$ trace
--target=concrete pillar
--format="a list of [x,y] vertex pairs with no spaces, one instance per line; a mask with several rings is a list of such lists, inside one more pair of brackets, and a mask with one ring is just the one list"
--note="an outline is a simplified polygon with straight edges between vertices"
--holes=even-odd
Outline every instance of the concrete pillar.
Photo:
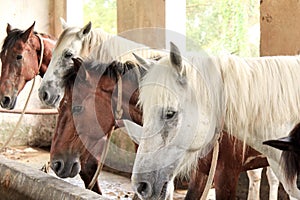
[[300,2],[297,0],[282,1],[266,0],[261,0],[261,6],[260,10],[261,16],[260,15],[261,33],[260,56],[275,55],[294,55],[300,53],[300,24],[299,20],[300,6]]
[[[177,35],[185,35],[185,0],[117,0],[117,18],[118,34],[129,39],[152,47],[159,48],[165,48],[167,43],[171,40],[180,46],[182,46],[183,37],[178,38]],[[170,32],[177,32],[175,34]],[[174,41],[177,39],[179,41]]]

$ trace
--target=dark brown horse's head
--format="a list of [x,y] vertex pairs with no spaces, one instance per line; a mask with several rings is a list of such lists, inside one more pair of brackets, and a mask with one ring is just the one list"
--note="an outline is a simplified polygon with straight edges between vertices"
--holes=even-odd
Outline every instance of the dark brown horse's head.
[[[129,70],[136,66],[132,63],[128,63],[122,64],[118,62],[113,62],[109,64],[101,64],[91,61],[87,61],[82,64],[80,59],[74,59],[74,66],[68,71],[64,77],[65,93],[59,107],[59,113],[57,125],[51,148],[51,167],[58,176],[63,177],[72,177],[80,171],[80,161],[85,161],[87,156],[93,156],[98,160],[100,160],[105,146],[115,125],[115,119],[114,114],[118,99],[117,91],[122,87],[122,107],[124,111],[123,117],[128,118],[130,115],[137,123],[141,123],[141,113],[139,109],[135,107],[137,100],[137,95],[136,90],[138,86],[138,79],[135,73],[130,75]],[[121,76],[122,78],[122,85],[116,84]]]
[[284,172],[287,179],[288,180],[292,183],[295,179],[296,177],[297,185],[297,186],[300,191],[300,123],[293,128],[293,129],[287,137],[277,139],[275,140],[271,140],[265,141],[262,143],[283,151],[281,156],[281,160]]
[[49,63],[52,55],[51,50],[54,47],[55,43],[54,39],[50,36],[43,35],[49,40],[44,44],[45,48],[43,62],[44,66],[39,67],[39,61],[41,57],[41,42],[39,38],[34,31],[35,21],[27,30],[23,31],[18,29],[14,29],[8,24],[6,29],[7,35],[5,39],[2,47],[0,57],[1,55],[2,69],[0,83],[0,103],[1,107],[8,109],[13,109],[15,105],[17,96],[24,86],[26,82],[31,80],[38,74],[40,69],[45,73],[47,66]]

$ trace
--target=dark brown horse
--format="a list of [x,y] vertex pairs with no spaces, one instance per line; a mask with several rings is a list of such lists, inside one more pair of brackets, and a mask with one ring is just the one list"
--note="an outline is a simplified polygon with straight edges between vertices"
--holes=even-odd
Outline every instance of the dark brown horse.
[[285,175],[290,182],[292,182],[296,179],[297,183],[297,187],[300,191],[300,123],[293,128],[293,129],[287,137],[285,137],[273,140],[264,141],[263,144],[265,144],[283,151],[281,157],[281,161],[283,165],[283,169],[285,173]]
[[[121,92],[122,100],[121,105],[123,112],[122,119],[129,119],[140,124],[142,123],[142,111],[136,106],[138,99],[138,87],[139,79],[145,72],[142,68],[138,68],[133,64],[129,62],[123,64],[115,62],[108,65],[89,61],[85,62],[80,68],[80,60],[74,59],[74,67],[69,70],[64,79],[65,85],[65,95],[60,105],[60,112],[56,131],[53,140],[51,150],[51,167],[58,175],[65,176],[73,176],[80,171],[79,160],[89,152],[99,159],[103,151],[98,144],[103,143],[109,138],[112,129],[115,125],[115,119],[114,114],[120,97],[117,93],[122,88]],[[219,157],[214,183],[216,190],[217,199],[234,199],[239,175],[241,171],[267,166],[268,164],[265,158],[261,157],[259,153],[251,148],[247,147],[244,160],[250,162],[242,162],[242,144],[231,137],[224,133],[221,141]],[[198,167],[191,179],[186,199],[199,199],[203,191],[207,178],[210,167],[211,159],[211,154],[199,161]],[[94,174],[91,173],[86,180],[90,180]],[[91,168],[95,170],[97,163],[95,162]],[[117,84],[122,80],[122,85]],[[90,181],[85,181],[86,186]]]
[[[7,34],[2,47],[0,57],[1,55],[2,69],[0,83],[0,103],[1,107],[8,109],[13,109],[15,105],[18,95],[28,81],[32,80],[37,75],[43,76],[46,71],[52,55],[52,50],[55,44],[55,38],[49,35],[44,34],[35,32],[34,31],[35,22],[25,31],[17,29],[13,29],[8,23],[6,30]],[[38,65],[42,57],[41,66]]]

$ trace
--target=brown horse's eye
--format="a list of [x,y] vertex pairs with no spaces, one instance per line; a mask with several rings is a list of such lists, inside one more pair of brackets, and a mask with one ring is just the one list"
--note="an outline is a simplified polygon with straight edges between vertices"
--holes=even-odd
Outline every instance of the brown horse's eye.
[[83,106],[76,105],[78,106],[72,106],[72,114],[80,114],[83,110]]
[[24,57],[20,54],[19,53],[16,57],[17,60],[19,60],[23,58]]

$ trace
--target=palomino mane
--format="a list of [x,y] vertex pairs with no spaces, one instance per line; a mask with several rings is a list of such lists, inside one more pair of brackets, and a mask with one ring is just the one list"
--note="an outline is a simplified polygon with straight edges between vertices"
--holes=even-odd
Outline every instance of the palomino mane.
[[[97,61],[93,59],[86,59],[86,60],[82,62],[81,66],[83,66],[85,71],[86,70],[88,73],[92,73],[96,75],[103,76],[109,76],[109,77],[114,79],[117,81],[119,78],[119,76],[122,76],[132,69],[136,73],[129,73],[125,76],[126,78],[131,80],[137,82],[139,81],[139,77],[143,76],[145,74],[146,70],[138,65],[138,64],[131,61],[127,61],[123,63],[117,61],[113,61],[110,63],[104,63]],[[77,76],[81,74],[77,72],[81,69],[72,66],[69,70],[67,70],[63,77],[63,86],[69,88],[73,86],[76,79],[77,78],[79,78],[79,80],[85,80]]]

